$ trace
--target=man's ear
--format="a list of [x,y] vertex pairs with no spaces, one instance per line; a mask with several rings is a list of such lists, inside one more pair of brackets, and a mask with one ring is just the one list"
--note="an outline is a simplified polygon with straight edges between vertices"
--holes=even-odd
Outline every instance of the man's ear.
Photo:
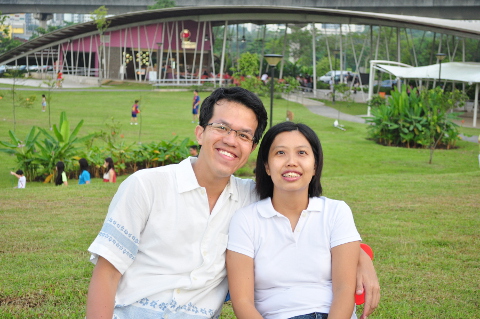
[[258,145],[257,143],[254,143],[252,146],[251,152],[253,152],[256,148]]
[[197,141],[199,145],[202,145],[203,135],[205,131],[205,128],[199,125],[197,125],[195,129],[195,133]]

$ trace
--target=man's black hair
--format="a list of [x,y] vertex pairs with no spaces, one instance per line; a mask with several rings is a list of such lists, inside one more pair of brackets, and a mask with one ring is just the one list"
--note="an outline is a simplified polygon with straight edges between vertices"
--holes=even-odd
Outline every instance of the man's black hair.
[[261,100],[253,93],[240,87],[232,87],[228,88],[219,88],[213,91],[211,95],[204,99],[201,107],[199,119],[199,125],[205,128],[213,116],[215,106],[219,101],[224,100],[241,104],[252,110],[255,114],[258,122],[257,128],[254,134],[254,143],[259,143],[267,124],[267,113]]

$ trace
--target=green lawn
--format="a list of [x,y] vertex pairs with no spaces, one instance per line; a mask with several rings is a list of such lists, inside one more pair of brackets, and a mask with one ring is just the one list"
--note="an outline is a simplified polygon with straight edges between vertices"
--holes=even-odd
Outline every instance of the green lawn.
[[[375,251],[375,265],[381,282],[382,296],[380,308],[369,318],[480,318],[479,244],[480,208],[480,172],[478,160],[479,144],[460,141],[458,150],[436,150],[432,165],[428,164],[428,150],[393,148],[378,145],[366,139],[365,125],[345,122],[347,132],[332,128],[331,120],[312,114],[299,104],[275,99],[274,123],[284,120],[287,108],[295,112],[295,119],[313,127],[321,139],[325,155],[323,179],[324,193],[328,197],[345,200],[352,208],[357,226],[363,238]],[[71,179],[68,187],[56,187],[51,184],[28,183],[25,190],[12,189],[17,180],[8,173],[17,166],[13,158],[0,152],[0,226],[3,242],[0,252],[0,318],[83,318],[87,287],[93,266],[88,262],[87,248],[100,229],[109,203],[119,184],[106,184],[95,178],[91,185],[81,186]],[[65,110],[71,123],[75,124],[81,119],[86,120],[80,135],[106,128],[104,123],[112,117],[123,124],[122,131],[127,142],[146,142],[170,139],[177,135],[194,139],[190,109],[192,92],[132,92],[120,90],[116,92],[54,92],[51,108],[53,123],[58,123],[60,112]],[[42,113],[40,101],[32,108],[17,108],[17,134],[23,137],[33,124],[48,128],[48,112]],[[0,140],[8,141],[8,130],[13,128],[12,109],[9,97],[0,100]],[[140,126],[130,126],[130,108],[135,99],[141,99],[142,131],[139,138]],[[228,305],[222,318],[234,318]],[[38,102],[43,91],[19,93],[25,96],[36,93]],[[253,154],[245,172],[250,173],[255,158]],[[469,135],[479,135],[480,129],[468,129]],[[269,110],[269,99],[263,99]],[[203,99],[208,93],[200,93]]]

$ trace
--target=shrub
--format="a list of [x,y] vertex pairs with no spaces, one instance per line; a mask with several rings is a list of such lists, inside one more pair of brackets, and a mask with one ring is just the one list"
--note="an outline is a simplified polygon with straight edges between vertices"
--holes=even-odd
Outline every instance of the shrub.
[[392,95],[387,99],[387,103],[383,103],[378,97],[369,102],[372,109],[372,117],[366,119],[367,123],[371,124],[368,128],[370,137],[380,144],[392,146],[435,148],[439,146],[448,149],[454,147],[458,137],[457,125],[452,120],[456,118],[459,114],[448,112],[448,110],[465,101],[465,96],[458,91],[446,92],[440,89],[425,90],[419,93],[416,88],[408,95],[405,86],[402,91],[391,91]]

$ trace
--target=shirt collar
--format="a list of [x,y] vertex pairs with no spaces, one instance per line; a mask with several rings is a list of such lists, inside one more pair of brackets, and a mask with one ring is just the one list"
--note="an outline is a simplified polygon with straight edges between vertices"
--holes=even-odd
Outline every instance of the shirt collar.
[[[197,179],[192,166],[198,159],[197,157],[189,157],[178,164],[175,168],[175,172],[177,180],[177,186],[179,193],[187,192],[201,187],[198,183]],[[229,182],[226,186],[224,192],[229,193],[231,198],[237,201],[239,196],[235,177],[231,174]]]
[[[257,209],[260,215],[265,218],[270,218],[276,216],[283,216],[275,210],[272,204],[271,199],[270,197],[257,202]],[[318,197],[312,197],[310,198],[309,199],[309,203],[307,207],[306,211],[311,212],[322,212],[322,199]]]

